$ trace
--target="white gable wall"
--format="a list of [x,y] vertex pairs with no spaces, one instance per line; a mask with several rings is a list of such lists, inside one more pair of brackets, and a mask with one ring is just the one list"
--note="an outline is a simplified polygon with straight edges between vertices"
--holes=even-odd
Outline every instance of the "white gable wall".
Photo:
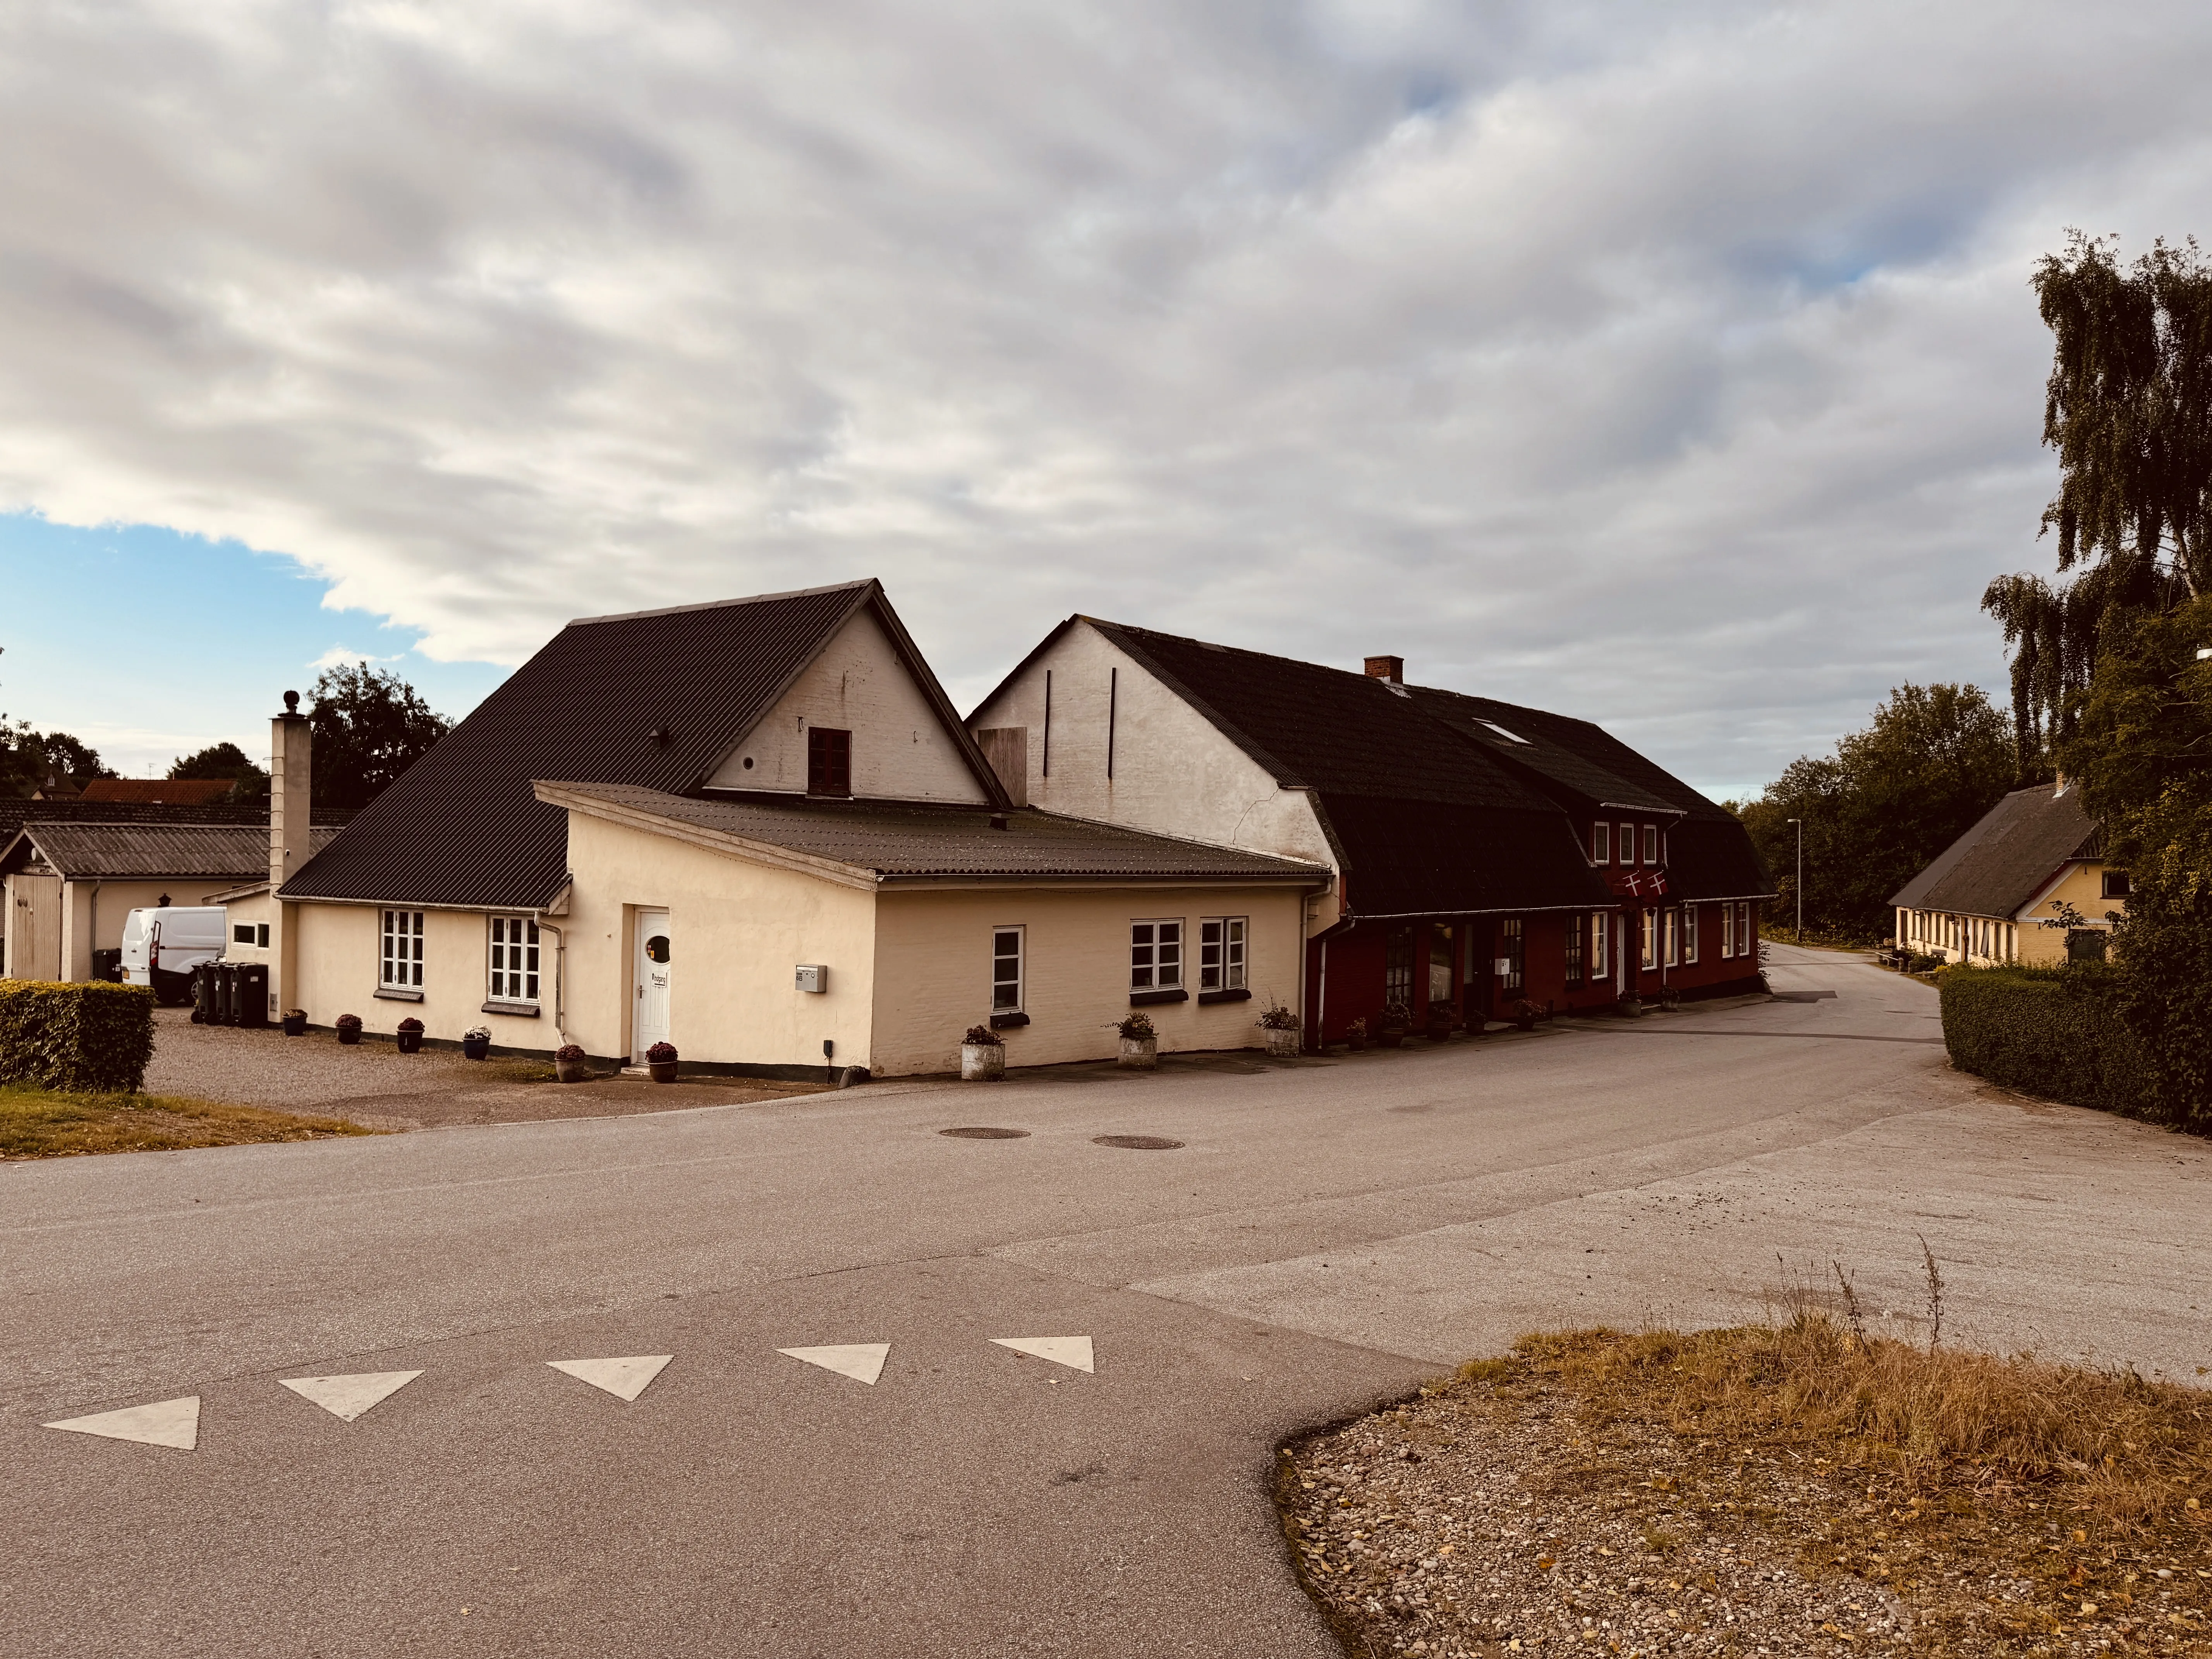
[[851,618],[781,700],[725,760],[708,781],[708,787],[805,793],[807,781],[807,730],[814,725],[851,732],[852,785],[855,797],[988,804],[988,797],[872,611],[864,608]]
[[[1209,842],[1304,860],[1334,868],[1336,860],[1306,793],[1281,787],[1272,775],[1180,696],[1088,623],[1079,621],[969,718],[970,731],[1004,726],[1026,726],[1030,802],[1043,810]],[[1318,901],[1316,924],[1334,922],[1336,901],[1333,896]],[[1113,704],[1113,776],[1107,770],[1109,693]],[[1052,672],[1049,730],[1047,733],[1044,678]]]

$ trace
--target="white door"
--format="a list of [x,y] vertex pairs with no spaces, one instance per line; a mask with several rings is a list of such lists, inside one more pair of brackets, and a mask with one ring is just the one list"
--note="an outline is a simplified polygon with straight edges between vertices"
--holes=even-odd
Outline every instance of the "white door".
[[646,1051],[654,1043],[670,1040],[671,927],[667,910],[639,910],[635,918],[636,953],[633,1028],[633,1062],[642,1062]]

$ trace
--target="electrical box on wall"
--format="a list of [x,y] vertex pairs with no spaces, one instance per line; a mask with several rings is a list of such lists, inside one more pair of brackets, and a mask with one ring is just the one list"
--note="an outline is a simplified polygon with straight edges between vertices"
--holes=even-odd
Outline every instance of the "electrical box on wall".
[[800,992],[819,994],[826,991],[827,969],[823,964],[799,964],[795,967],[795,988]]
[[1510,976],[1512,970],[1511,958],[1501,957],[1494,959],[1494,973],[1500,977]]

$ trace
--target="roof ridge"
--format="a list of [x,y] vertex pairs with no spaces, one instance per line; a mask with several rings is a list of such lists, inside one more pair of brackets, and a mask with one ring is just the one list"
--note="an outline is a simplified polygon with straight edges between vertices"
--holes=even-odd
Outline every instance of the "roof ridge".
[[880,585],[878,578],[870,577],[818,586],[687,605],[573,618],[563,626],[571,627],[605,623],[640,619],[719,609],[730,608],[860,589]]

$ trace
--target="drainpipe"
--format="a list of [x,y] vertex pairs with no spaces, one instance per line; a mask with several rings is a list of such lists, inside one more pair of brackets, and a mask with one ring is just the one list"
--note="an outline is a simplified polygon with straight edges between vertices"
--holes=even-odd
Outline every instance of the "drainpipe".
[[96,959],[93,953],[98,950],[98,902],[101,883],[98,878],[92,882],[89,895],[89,913],[88,956],[88,976],[93,973]]

